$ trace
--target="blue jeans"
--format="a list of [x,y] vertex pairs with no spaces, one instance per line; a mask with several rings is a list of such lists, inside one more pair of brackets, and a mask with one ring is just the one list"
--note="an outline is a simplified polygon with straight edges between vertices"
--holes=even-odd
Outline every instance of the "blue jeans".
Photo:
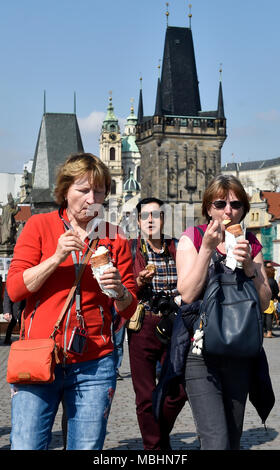
[[126,329],[124,325],[118,332],[113,331],[114,353],[114,358],[116,370],[120,369],[122,363],[123,355],[123,344],[125,336],[125,331]]
[[113,359],[114,355],[110,354],[100,359],[62,366],[58,365],[55,371],[55,380],[52,384],[35,385],[13,385],[11,450],[47,450],[51,437],[51,431],[62,395],[68,419],[67,450],[102,450],[105,438],[107,422],[116,385],[116,377]]

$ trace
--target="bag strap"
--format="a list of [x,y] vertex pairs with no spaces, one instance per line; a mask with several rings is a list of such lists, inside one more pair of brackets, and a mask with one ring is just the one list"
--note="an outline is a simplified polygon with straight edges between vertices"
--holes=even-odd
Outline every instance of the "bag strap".
[[[64,305],[60,314],[55,324],[53,332],[50,336],[53,340],[58,330],[72,298],[74,294],[78,284],[82,276],[86,266],[88,263],[89,259],[91,256],[92,248],[88,247],[88,249],[84,257],[84,259],[81,267],[75,280],[74,284],[71,289],[68,295]],[[94,250],[98,241],[98,237],[97,239],[95,239],[92,245]]]

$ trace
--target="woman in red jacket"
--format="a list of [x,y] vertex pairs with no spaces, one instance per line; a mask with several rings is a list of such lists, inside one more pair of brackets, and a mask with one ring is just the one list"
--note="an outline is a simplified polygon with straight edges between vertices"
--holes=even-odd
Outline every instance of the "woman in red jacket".
[[[57,366],[54,383],[39,385],[13,385],[11,449],[47,449],[53,422],[62,396],[68,419],[67,449],[102,449],[105,437],[107,421],[114,392],[116,378],[112,352],[114,347],[111,340],[112,306],[125,320],[131,317],[137,305],[130,250],[127,242],[118,228],[100,219],[98,211],[110,189],[111,181],[109,170],[98,158],[91,154],[79,154],[69,157],[59,171],[55,191],[56,200],[60,207],[58,211],[32,216],[26,224],[17,242],[7,280],[7,287],[10,298],[15,302],[26,297],[26,306],[24,314],[24,324],[25,338],[49,338],[74,281],[85,252],[93,241],[97,240],[96,248],[103,245],[109,250],[113,266],[106,270],[97,283],[89,263],[86,267],[73,299],[56,336],[56,341],[60,348],[61,363]],[[85,349],[73,352],[70,339],[78,326],[86,331]],[[106,289],[110,291],[115,297],[107,296]]]

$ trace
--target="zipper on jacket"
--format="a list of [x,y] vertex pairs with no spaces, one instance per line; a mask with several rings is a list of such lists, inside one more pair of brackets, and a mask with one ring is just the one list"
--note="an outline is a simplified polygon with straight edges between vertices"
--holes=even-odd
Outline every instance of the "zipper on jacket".
[[69,306],[66,320],[64,334],[64,343],[63,347],[64,353],[64,359],[63,357],[64,364],[66,363],[67,355],[67,336],[68,326],[69,324],[71,311],[73,303],[73,297],[70,303],[70,306]]
[[29,326],[27,334],[27,338],[29,338],[31,328],[33,320],[35,314],[37,309],[40,302],[40,300],[38,300],[35,305],[35,307],[31,315],[30,323]]
[[97,306],[99,307],[102,320],[101,331],[101,336],[105,344],[106,341],[104,336],[103,335],[103,329],[105,321],[104,318],[104,310],[102,306],[101,305]]

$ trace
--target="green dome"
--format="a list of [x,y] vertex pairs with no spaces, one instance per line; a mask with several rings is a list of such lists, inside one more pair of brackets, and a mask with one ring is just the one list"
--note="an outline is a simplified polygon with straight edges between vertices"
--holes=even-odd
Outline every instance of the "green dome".
[[133,177],[133,172],[131,171],[128,179],[124,184],[124,191],[129,192],[140,191],[140,185]]
[[133,135],[129,135],[127,136],[123,136],[122,139],[122,152],[139,152],[139,150],[136,144],[136,137]]

